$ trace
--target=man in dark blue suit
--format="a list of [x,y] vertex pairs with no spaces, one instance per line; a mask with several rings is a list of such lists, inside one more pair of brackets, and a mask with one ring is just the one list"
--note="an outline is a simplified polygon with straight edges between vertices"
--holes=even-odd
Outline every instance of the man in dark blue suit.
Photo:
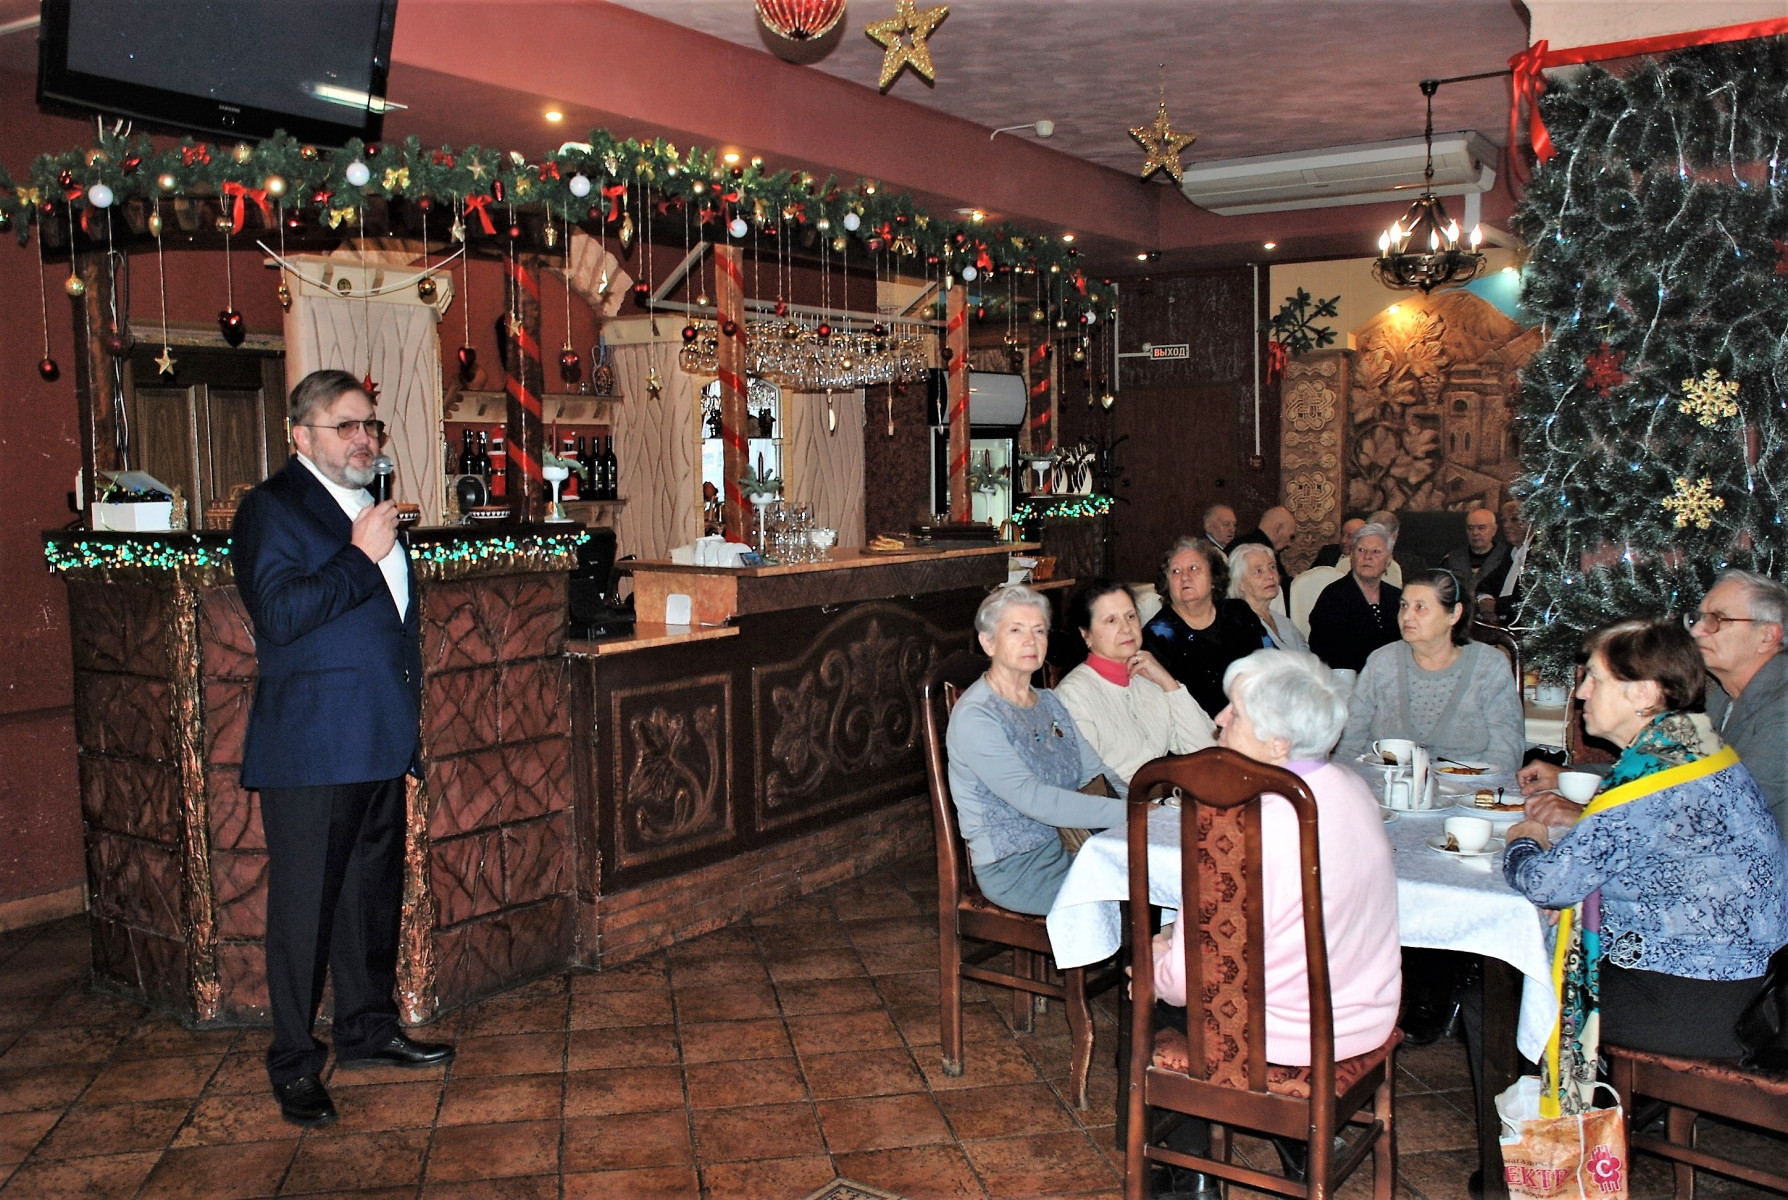
[[298,453],[243,500],[234,521],[231,558],[238,589],[255,631],[259,672],[243,750],[242,786],[258,791],[269,860],[266,942],[267,983],[275,1034],[267,1052],[269,1076],[285,1119],[303,1125],[327,1124],[337,1115],[320,1077],[328,1048],[312,1034],[327,971],[333,982],[335,1007],[332,1036],[338,1066],[434,1066],[452,1059],[452,1047],[414,1042],[400,1032],[394,989],[401,906],[407,772],[419,769],[420,630],[408,553],[397,539],[397,508],[367,493],[384,427],[362,385],[344,371],[317,371],[300,381],[290,398],[291,439]]

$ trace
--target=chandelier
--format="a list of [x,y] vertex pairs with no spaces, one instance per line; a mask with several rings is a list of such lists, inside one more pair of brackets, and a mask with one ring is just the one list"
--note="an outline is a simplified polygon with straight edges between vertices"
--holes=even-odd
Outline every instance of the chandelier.
[[1468,283],[1483,269],[1485,259],[1478,249],[1482,241],[1481,229],[1474,227],[1469,235],[1469,250],[1460,248],[1461,231],[1457,221],[1450,219],[1440,198],[1433,193],[1433,97],[1441,81],[1422,80],[1419,87],[1426,98],[1427,115],[1424,135],[1427,153],[1423,193],[1410,207],[1404,216],[1383,233],[1378,240],[1379,256],[1373,263],[1374,276],[1385,286],[1398,289],[1420,289],[1424,294],[1439,286]]
[[[934,366],[935,337],[921,324],[876,322],[862,327],[844,318],[835,327],[829,320],[788,317],[752,317],[745,322],[746,374],[768,380],[793,392],[855,390],[874,384],[909,383],[925,379],[927,369]],[[698,318],[685,325],[679,365],[688,374],[714,374],[718,368],[718,348],[723,332],[715,320]]]
[[762,23],[779,36],[790,41],[807,41],[825,36],[836,26],[845,13],[846,0],[756,0],[756,10]]

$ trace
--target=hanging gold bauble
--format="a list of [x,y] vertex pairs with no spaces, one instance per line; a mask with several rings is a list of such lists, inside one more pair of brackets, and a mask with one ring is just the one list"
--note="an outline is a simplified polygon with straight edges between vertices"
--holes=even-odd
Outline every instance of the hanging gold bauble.
[[282,198],[287,194],[288,184],[285,178],[275,172],[265,177],[262,183],[262,187],[269,197],[277,200]]
[[254,149],[249,143],[239,143],[233,148],[232,155],[235,162],[239,164],[247,163],[253,156]]
[[549,219],[543,229],[543,241],[546,248],[551,249],[556,247],[558,239],[558,229]]
[[292,303],[292,296],[289,287],[282,281],[278,286],[276,293],[282,310],[289,311]]
[[420,299],[426,303],[433,303],[438,293],[438,286],[432,276],[425,276],[417,281],[417,292]]
[[630,214],[624,214],[619,234],[620,241],[624,250],[631,247],[635,232],[633,219]]
[[157,185],[162,192],[172,192],[178,187],[178,180],[172,172],[163,172],[158,176]]
[[163,227],[163,220],[158,206],[151,210],[148,219],[148,229],[152,236],[160,238]]
[[64,282],[64,291],[71,297],[81,297],[86,292],[86,284],[79,276],[71,274]]

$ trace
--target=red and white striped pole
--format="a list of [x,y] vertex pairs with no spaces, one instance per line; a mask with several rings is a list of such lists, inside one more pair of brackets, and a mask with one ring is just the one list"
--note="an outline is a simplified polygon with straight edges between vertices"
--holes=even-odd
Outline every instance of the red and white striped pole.
[[[728,541],[752,543],[751,509],[738,482],[750,469],[747,438],[746,326],[740,249],[721,245],[714,247],[718,331],[717,371],[720,388],[721,433],[724,479],[724,532]],[[734,332],[729,336],[725,331],[730,325]]]
[[505,259],[505,311],[510,314],[508,371],[504,387],[508,396],[506,419],[507,469],[506,487],[511,519],[533,524],[545,520],[545,484],[542,472],[544,443],[542,400],[544,378],[540,343],[541,323],[539,274],[529,270],[517,256]]
[[957,286],[946,291],[946,320],[944,339],[948,386],[949,420],[948,451],[949,460],[948,495],[951,520],[957,523],[968,523],[972,516],[968,479],[970,443],[968,368],[967,296],[965,287]]

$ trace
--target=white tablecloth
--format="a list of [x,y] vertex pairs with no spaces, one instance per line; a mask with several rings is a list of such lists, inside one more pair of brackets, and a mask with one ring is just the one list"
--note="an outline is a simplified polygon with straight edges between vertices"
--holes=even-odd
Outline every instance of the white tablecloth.
[[1528,700],[1524,702],[1525,734],[1528,744],[1558,748],[1564,748],[1567,709],[1563,706],[1555,707],[1543,706],[1532,700]]
[[[1398,880],[1400,939],[1404,946],[1452,950],[1492,956],[1512,964],[1525,978],[1516,1039],[1523,1056],[1538,1061],[1555,1022],[1557,1006],[1551,983],[1547,931],[1538,909],[1503,882],[1500,854],[1462,861],[1430,850],[1425,841],[1441,832],[1444,813],[1403,814],[1388,826]],[[1065,968],[1099,962],[1113,954],[1121,944],[1119,901],[1128,895],[1125,833],[1116,827],[1091,838],[1077,855],[1046,919],[1057,965]],[[1176,911],[1180,907],[1179,809],[1163,806],[1150,813],[1149,840],[1151,902]]]

